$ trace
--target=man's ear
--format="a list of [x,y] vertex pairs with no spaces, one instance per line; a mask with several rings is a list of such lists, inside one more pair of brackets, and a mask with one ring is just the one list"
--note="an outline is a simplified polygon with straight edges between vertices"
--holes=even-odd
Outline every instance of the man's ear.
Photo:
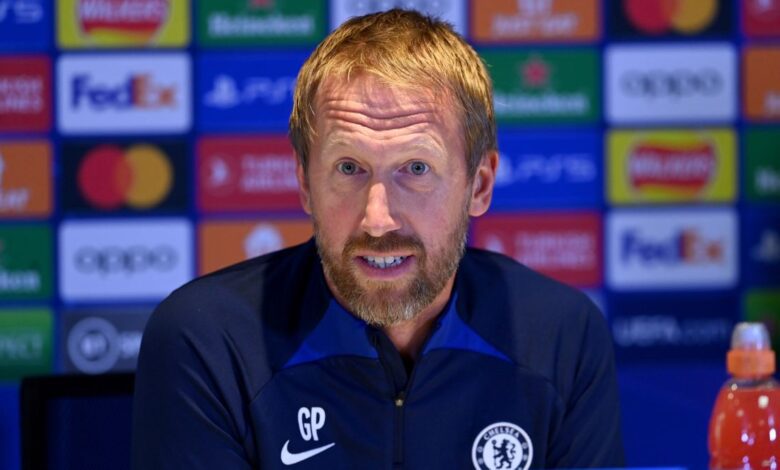
[[311,215],[310,196],[310,191],[306,174],[306,172],[300,159],[296,153],[293,154],[296,159],[296,176],[298,181],[300,201],[303,209],[307,214]]
[[469,208],[469,215],[475,217],[483,215],[489,208],[492,196],[499,160],[499,156],[497,150],[493,150],[486,153],[483,157],[476,171],[472,182],[470,203]]

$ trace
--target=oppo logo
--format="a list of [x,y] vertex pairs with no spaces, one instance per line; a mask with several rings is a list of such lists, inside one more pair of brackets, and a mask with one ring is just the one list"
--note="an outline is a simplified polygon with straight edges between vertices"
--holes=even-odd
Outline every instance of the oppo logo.
[[695,95],[713,96],[723,90],[723,80],[720,74],[712,69],[702,69],[695,71],[687,70],[636,72],[626,73],[622,78],[622,87],[628,94],[655,98],[662,97],[687,97]]
[[159,271],[170,271],[176,266],[178,256],[171,246],[162,245],[154,248],[139,246],[123,247],[82,248],[75,253],[75,265],[77,270],[87,274],[97,273],[103,275],[115,274],[121,272],[131,274],[152,270]]

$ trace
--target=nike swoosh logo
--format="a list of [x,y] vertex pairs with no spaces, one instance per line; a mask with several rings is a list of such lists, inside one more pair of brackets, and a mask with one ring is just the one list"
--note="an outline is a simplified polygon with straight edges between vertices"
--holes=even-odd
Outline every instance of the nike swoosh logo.
[[292,453],[288,451],[289,440],[285,442],[285,443],[281,451],[281,460],[284,465],[293,465],[322,453],[336,444],[332,443],[306,451],[298,453]]

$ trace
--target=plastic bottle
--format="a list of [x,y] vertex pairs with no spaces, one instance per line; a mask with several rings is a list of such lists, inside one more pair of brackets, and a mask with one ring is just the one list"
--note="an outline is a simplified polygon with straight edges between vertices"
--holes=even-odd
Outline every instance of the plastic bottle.
[[775,370],[775,354],[771,346],[766,328],[761,323],[738,323],[733,331],[730,350],[727,355],[727,368],[732,378],[723,385],[716,400],[710,420],[709,435],[710,469],[780,469],[780,385],[771,377]]

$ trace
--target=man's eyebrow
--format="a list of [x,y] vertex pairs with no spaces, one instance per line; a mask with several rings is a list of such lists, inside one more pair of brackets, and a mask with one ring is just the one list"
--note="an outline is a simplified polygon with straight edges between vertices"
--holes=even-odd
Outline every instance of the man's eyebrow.
[[[397,153],[413,153],[421,151],[434,156],[445,156],[445,150],[443,146],[438,143],[435,139],[428,137],[419,137],[414,139],[402,147]],[[359,148],[361,145],[350,139],[340,136],[330,138],[323,144],[322,153],[326,154],[340,148],[348,149]]]

